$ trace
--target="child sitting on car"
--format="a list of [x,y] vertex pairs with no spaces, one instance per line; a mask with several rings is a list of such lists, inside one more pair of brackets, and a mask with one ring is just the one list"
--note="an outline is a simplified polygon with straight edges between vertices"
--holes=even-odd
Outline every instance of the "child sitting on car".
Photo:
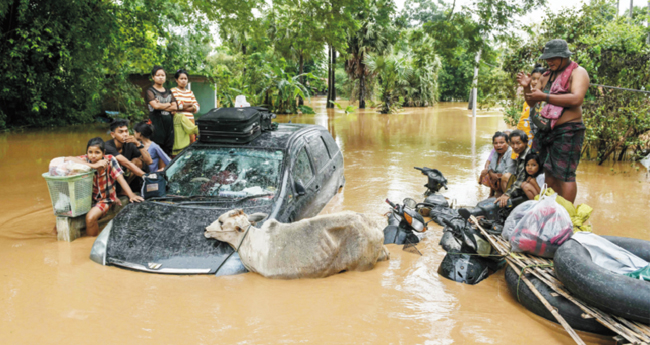
[[105,155],[105,143],[99,136],[90,140],[87,145],[86,154],[78,157],[66,157],[65,160],[70,160],[80,164],[86,165],[96,170],[93,180],[93,190],[92,195],[93,201],[93,205],[91,209],[86,215],[86,233],[90,236],[97,236],[99,232],[98,220],[105,215],[114,202],[121,206],[121,203],[116,195],[116,180],[123,189],[131,202],[140,202],[144,200],[142,197],[135,195],[124,178],[122,169],[116,159],[111,155]]

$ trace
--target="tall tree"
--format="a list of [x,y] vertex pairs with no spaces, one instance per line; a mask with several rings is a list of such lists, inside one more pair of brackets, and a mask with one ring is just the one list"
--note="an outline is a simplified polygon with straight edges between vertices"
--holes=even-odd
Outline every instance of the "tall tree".
[[354,19],[358,22],[359,28],[352,30],[348,30],[347,49],[348,56],[345,65],[346,71],[351,79],[358,81],[358,92],[359,108],[364,109],[366,105],[366,95],[368,86],[366,82],[368,77],[372,74],[365,61],[368,54],[375,54],[379,56],[387,54],[390,50],[391,45],[397,38],[397,31],[393,25],[393,21],[391,16],[395,13],[395,5],[393,0],[362,0],[356,5]]
[[[305,62],[310,59],[323,47],[320,35],[322,34],[322,25],[320,21],[315,18],[316,10],[313,6],[314,3],[303,0],[279,0],[274,2],[272,10],[272,23],[269,28],[269,37],[273,42],[276,50],[286,58],[298,60],[298,68],[300,84],[305,85],[305,79],[303,75]],[[299,106],[304,104],[302,96],[299,96]]]

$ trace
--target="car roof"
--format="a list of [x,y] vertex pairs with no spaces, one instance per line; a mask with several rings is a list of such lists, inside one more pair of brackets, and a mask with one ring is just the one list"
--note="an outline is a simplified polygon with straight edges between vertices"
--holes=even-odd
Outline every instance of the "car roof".
[[314,130],[326,131],[324,127],[317,125],[302,124],[280,123],[277,129],[270,131],[265,131],[261,133],[259,137],[248,143],[244,144],[212,143],[204,143],[197,141],[192,146],[197,148],[200,147],[245,147],[254,148],[279,149],[285,151],[288,149],[292,142],[296,138]]

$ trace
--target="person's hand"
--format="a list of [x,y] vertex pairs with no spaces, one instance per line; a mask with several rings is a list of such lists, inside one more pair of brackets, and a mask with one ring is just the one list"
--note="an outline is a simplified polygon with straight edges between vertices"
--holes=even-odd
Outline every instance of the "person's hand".
[[137,145],[135,146],[139,146],[141,144],[134,136],[130,135],[126,137],[125,143],[131,143]]
[[509,199],[509,198],[506,194],[502,195],[493,202],[496,204],[498,203],[499,207],[503,208],[504,207],[506,206]]
[[144,201],[144,199],[140,196],[136,195],[132,193],[129,195],[129,199],[131,203],[138,202],[138,203]]
[[531,82],[531,75],[523,72],[519,72],[517,75],[517,80],[518,84],[525,88],[529,86]]
[[95,169],[96,170],[104,169],[107,167],[108,163],[108,161],[104,158],[103,158],[94,163],[95,164],[90,164],[91,168]]
[[547,97],[547,94],[540,90],[536,89],[530,92],[525,94],[525,99],[528,101],[539,102],[546,101]]

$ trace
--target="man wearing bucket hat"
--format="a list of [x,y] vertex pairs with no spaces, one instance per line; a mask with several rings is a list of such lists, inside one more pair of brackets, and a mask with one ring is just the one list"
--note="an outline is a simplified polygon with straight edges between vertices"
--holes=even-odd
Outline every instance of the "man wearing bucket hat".
[[566,41],[559,39],[553,39],[546,44],[543,53],[539,59],[545,60],[548,66],[548,70],[540,80],[541,88],[532,91],[530,86],[531,76],[521,71],[517,77],[517,81],[524,88],[525,100],[532,109],[541,101],[542,105],[541,112],[530,115],[531,121],[535,121],[538,126],[538,131],[533,140],[532,151],[538,153],[544,167],[546,184],[567,200],[574,202],[577,192],[576,176],[575,172],[579,163],[585,132],[585,127],[582,120],[582,105],[589,83],[589,76],[586,70],[570,60],[571,54]]

